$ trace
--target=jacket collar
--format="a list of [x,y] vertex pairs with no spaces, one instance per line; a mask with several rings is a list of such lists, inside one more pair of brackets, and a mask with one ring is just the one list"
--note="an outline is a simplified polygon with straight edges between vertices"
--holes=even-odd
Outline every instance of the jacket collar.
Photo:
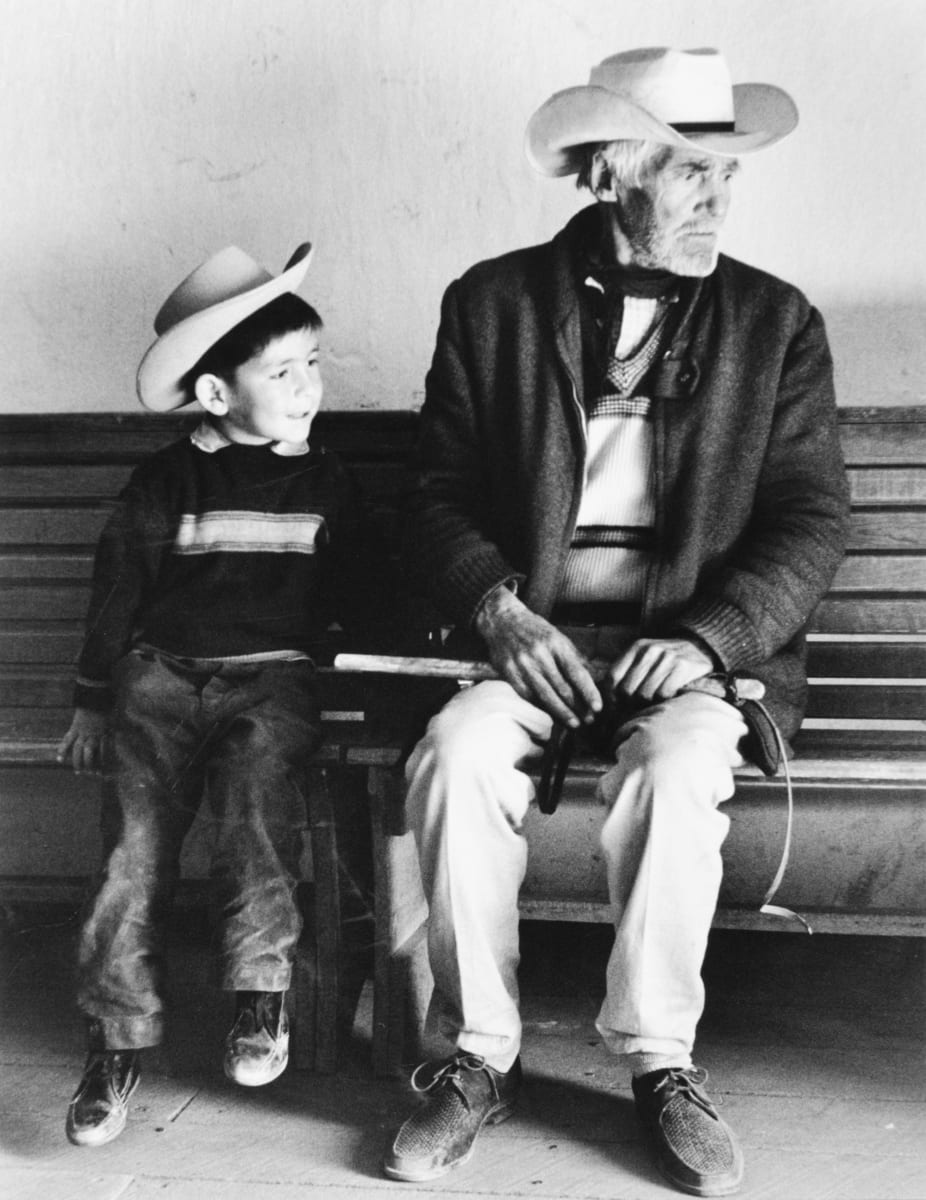
[[[231,445],[236,444],[205,418],[190,435],[191,442],[203,452],[211,454]],[[307,441],[297,442],[277,442],[269,443],[269,449],[274,453],[283,457],[300,456],[309,452],[309,446]]]
[[[600,207],[597,201],[576,214],[552,241],[554,285],[551,300],[551,312],[558,350],[582,399],[582,344],[578,289],[583,266],[601,244],[602,230]],[[690,279],[680,278],[678,312],[674,319],[669,345],[654,379],[654,395],[670,399],[689,398],[700,380],[700,370],[691,352],[694,318],[702,299],[710,296],[712,277]]]

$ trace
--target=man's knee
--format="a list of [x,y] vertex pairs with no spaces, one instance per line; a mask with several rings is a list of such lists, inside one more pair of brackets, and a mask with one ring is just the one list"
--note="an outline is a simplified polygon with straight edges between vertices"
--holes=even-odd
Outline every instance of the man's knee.
[[742,717],[733,707],[712,697],[699,697],[686,695],[654,706],[627,724],[616,752],[616,765],[601,779],[600,792],[605,803],[614,803],[628,780],[635,780],[660,803],[677,804],[706,800],[713,804],[729,799],[734,791],[733,770],[743,762],[738,745],[746,730]]

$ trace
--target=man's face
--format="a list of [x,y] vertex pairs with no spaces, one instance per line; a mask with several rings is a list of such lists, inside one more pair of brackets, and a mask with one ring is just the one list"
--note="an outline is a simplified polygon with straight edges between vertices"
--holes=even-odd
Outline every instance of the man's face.
[[731,181],[739,168],[737,160],[671,147],[639,187],[623,190],[619,200],[619,222],[625,245],[620,248],[629,253],[629,265],[670,272],[682,276],[707,276],[714,270],[717,261],[719,234],[729,206]]

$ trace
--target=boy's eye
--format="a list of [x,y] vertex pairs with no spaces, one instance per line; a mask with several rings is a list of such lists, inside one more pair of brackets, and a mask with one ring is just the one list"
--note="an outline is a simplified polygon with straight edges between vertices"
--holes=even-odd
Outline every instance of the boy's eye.
[[278,371],[271,374],[271,378],[276,379],[280,379],[284,378],[288,375],[289,371],[289,367],[284,367]]

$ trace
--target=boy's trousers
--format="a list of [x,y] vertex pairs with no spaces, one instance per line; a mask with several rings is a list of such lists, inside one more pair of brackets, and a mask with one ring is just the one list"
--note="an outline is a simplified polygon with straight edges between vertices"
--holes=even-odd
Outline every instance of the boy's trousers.
[[119,662],[115,678],[116,699],[104,770],[102,825],[105,868],[80,935],[78,954],[78,1007],[89,1022],[91,1043],[97,1048],[128,1049],[159,1044],[164,1025],[165,927],[178,876],[181,847],[202,802],[207,803],[213,827],[211,881],[219,928],[219,979],[227,990],[285,991],[289,986],[292,960],[302,923],[295,896],[306,816],[305,795],[308,763],[321,735],[313,664],[307,661],[278,661],[232,666],[136,650]]
[[[734,794],[733,768],[743,764],[738,745],[747,728],[737,710],[722,700],[691,692],[649,708],[622,726],[616,764],[602,778],[599,789],[603,805],[601,837],[614,916],[615,940],[606,973],[606,995],[596,1024],[606,1044],[615,1054],[667,1057],[688,1064],[704,996],[700,973],[721,879],[721,848],[730,820],[717,806]],[[445,1034],[461,1048],[484,1056],[497,1070],[507,1071],[519,1052],[521,1032],[518,989],[518,893],[525,874],[528,848],[520,829],[535,789],[524,768],[540,755],[551,728],[550,717],[518,696],[508,683],[492,681],[461,691],[433,718],[407,764],[409,822],[417,837],[425,895],[429,904],[429,956],[435,983],[435,1002]]]

